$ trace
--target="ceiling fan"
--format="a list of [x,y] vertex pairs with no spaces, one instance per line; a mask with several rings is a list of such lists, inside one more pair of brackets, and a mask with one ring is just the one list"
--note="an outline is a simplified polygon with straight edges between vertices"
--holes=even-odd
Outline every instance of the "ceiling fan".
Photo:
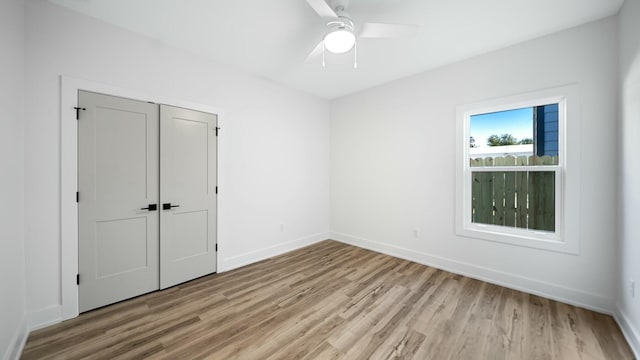
[[325,66],[325,50],[335,54],[342,54],[354,49],[354,68],[357,68],[357,42],[358,38],[389,38],[404,37],[413,35],[417,32],[418,26],[414,25],[397,24],[375,23],[365,22],[357,26],[346,11],[349,0],[328,0],[330,3],[324,0],[306,0],[318,15],[327,20],[327,32],[323,38],[312,51],[306,59],[310,59],[322,54],[322,65]]

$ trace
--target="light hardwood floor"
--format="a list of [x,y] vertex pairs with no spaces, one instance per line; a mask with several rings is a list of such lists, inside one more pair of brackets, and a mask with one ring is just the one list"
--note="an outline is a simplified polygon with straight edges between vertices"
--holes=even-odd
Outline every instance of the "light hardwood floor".
[[325,241],[308,247],[226,273],[213,275],[83,314],[77,318],[31,333],[22,359],[117,359],[121,358],[186,359],[527,359],[633,359],[630,350],[614,320],[609,316],[494,285],[333,241]]

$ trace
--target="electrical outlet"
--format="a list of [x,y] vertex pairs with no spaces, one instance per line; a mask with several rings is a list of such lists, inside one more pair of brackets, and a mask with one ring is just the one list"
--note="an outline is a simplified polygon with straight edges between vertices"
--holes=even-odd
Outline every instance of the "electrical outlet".
[[635,281],[632,279],[630,279],[630,294],[632,298],[635,298]]

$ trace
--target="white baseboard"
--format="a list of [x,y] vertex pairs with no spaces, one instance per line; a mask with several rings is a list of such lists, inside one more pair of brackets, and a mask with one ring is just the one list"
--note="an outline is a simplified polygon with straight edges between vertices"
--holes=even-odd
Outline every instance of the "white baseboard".
[[12,338],[8,348],[5,351],[2,359],[7,360],[19,360],[20,358],[28,337],[28,329],[27,316],[25,315],[22,319],[15,333]]
[[31,331],[46,327],[60,322],[62,321],[62,306],[56,305],[47,308],[32,312],[28,318],[28,322],[29,330]]
[[231,270],[269,258],[313,244],[328,239],[328,233],[319,233],[266,248],[256,250],[232,257],[224,259],[222,259],[222,263],[219,269],[219,272],[223,272]]
[[640,360],[640,333],[626,315],[619,305],[617,305],[615,315],[614,313],[614,318],[620,327],[622,332],[624,336],[631,348],[635,358]]
[[346,234],[331,232],[329,238],[345,243],[433,267],[453,273],[513,289],[544,297],[613,316],[614,303],[612,299],[574,289],[488,268],[428,254],[404,248],[369,240]]

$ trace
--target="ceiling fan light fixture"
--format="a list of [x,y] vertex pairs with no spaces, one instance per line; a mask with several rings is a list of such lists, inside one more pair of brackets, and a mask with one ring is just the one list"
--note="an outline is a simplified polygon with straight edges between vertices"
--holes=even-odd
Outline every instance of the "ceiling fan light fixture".
[[341,54],[346,52],[352,49],[357,39],[351,29],[343,24],[332,29],[324,38],[324,45],[327,50],[333,53],[337,54]]

